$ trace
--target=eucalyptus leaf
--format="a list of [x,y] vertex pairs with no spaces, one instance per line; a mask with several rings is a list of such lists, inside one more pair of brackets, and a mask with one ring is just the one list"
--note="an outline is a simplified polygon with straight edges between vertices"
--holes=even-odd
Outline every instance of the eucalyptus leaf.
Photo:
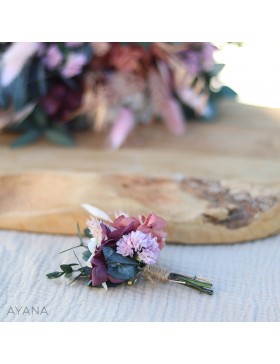
[[54,271],[56,272],[52,272],[45,275],[50,279],[53,279],[58,278],[64,274],[64,272],[62,272]]
[[105,245],[102,249],[103,254],[106,261],[109,261],[111,256],[115,253],[115,250],[113,248],[106,246]]
[[83,252],[82,255],[83,259],[86,261],[89,259],[92,253],[88,250],[87,250]]
[[117,267],[113,267],[109,266],[108,269],[108,274],[117,279],[128,280],[132,279],[137,275],[138,271],[138,270],[137,266],[133,265],[118,265]]
[[48,119],[46,115],[42,110],[42,109],[38,107],[34,110],[33,115],[33,119],[35,123],[39,128],[44,129],[47,127],[48,123]]
[[237,94],[234,90],[227,86],[222,86],[220,90],[219,90],[217,94],[218,94],[219,97],[223,97],[234,98],[238,95]]
[[138,261],[137,261],[134,259],[129,257],[125,257],[117,253],[115,253],[111,255],[110,260],[116,263],[118,263],[130,265],[139,265]]
[[18,111],[24,108],[26,105],[28,101],[27,76],[28,78],[28,66],[25,66],[23,70],[21,72],[11,84],[9,87],[11,94],[13,105],[14,111]]
[[40,136],[42,135],[40,131],[36,129],[30,129],[25,132],[14,141],[11,145],[12,148],[16,148],[33,143],[34,142],[39,139]]
[[92,238],[93,237],[91,233],[89,228],[85,228],[84,231],[84,235],[89,238]]
[[73,138],[68,132],[67,130],[64,130],[60,128],[53,127],[53,128],[48,129],[45,134],[46,134],[46,137],[51,141],[56,144],[67,146],[74,146],[75,144],[75,142]]
[[42,96],[46,95],[47,91],[46,74],[45,68],[43,62],[39,62],[37,68],[37,74],[38,90],[40,96]]
[[73,263],[71,264],[66,264],[60,265],[60,269],[61,268],[63,272],[68,274],[73,272],[73,270],[72,266],[75,266],[79,264]]

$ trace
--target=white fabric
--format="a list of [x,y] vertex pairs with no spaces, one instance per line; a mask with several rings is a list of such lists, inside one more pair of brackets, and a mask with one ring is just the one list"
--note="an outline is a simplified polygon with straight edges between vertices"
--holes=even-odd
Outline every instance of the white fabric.
[[[56,236],[0,231],[0,259],[1,265],[0,278],[0,321],[7,321],[280,321],[280,235],[260,241],[231,245],[213,245],[201,246],[169,245],[161,253],[160,263],[175,272],[207,277],[214,282],[214,296],[205,295],[176,284],[159,284],[155,286],[142,278],[134,287],[122,286],[108,290],[89,288],[81,280],[69,286],[67,279],[47,280],[45,273],[58,270],[59,264],[76,261],[72,252],[58,255],[60,251],[79,244],[78,239],[74,237]],[[22,314],[25,307],[30,311],[32,306],[41,310],[45,307],[48,314]],[[9,313],[10,307],[16,312],[15,306],[21,309],[21,315]]]

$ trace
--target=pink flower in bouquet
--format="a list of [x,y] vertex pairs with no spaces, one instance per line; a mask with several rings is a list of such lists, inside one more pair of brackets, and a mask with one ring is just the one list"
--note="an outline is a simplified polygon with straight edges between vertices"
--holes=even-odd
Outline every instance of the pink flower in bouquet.
[[142,232],[148,234],[150,233],[152,236],[157,238],[157,242],[161,251],[164,248],[165,244],[165,239],[167,235],[167,233],[162,229],[164,229],[166,225],[166,221],[162,218],[153,213],[150,213],[147,218],[143,217],[142,218],[142,223],[138,228],[137,230]]
[[106,235],[104,230],[103,230],[101,226],[101,222],[96,218],[92,216],[91,217],[88,221],[87,219],[87,225],[89,229],[91,234],[95,239],[97,247],[99,247],[102,241],[102,240],[106,239]]
[[48,48],[44,61],[47,67],[52,70],[56,68],[56,67],[60,65],[63,59],[63,56],[57,45],[53,44]]
[[115,221],[111,224],[117,229],[119,229],[127,226],[131,224],[132,224],[132,229],[135,230],[140,226],[140,223],[138,219],[134,217],[128,217],[124,215],[122,215],[115,219]]
[[61,72],[61,73],[65,78],[69,78],[78,75],[81,71],[83,67],[87,62],[87,58],[85,54],[81,53],[71,53],[67,58],[66,62]]
[[159,246],[157,242],[157,238],[152,236],[151,234],[146,234],[138,230],[123,236],[117,243],[117,253],[118,253],[124,256],[128,256],[132,257],[137,253],[138,258],[146,264],[155,264],[157,260],[160,251]]
[[136,45],[125,45],[115,44],[112,49],[110,60],[112,66],[121,71],[128,72],[136,72],[142,70],[143,66],[147,61],[147,55],[145,52],[144,48]]
[[131,131],[135,125],[135,120],[134,115],[131,110],[127,109],[129,108],[122,107],[119,111],[114,122],[114,124],[110,132],[108,139],[109,146],[113,149],[118,149],[124,142],[128,135]]

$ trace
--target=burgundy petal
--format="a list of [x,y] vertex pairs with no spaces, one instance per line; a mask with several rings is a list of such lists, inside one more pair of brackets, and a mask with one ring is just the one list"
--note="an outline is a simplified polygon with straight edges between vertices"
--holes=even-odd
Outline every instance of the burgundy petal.
[[134,224],[132,221],[128,226],[118,229],[115,230],[108,235],[108,239],[111,239],[117,241],[124,235],[129,233],[133,230],[134,226]]
[[125,281],[120,279],[115,278],[110,275],[108,275],[108,280],[113,283],[121,283]]
[[103,266],[97,266],[93,268],[91,273],[92,285],[95,286],[99,285],[107,281],[108,275],[107,269],[105,265],[101,265]]

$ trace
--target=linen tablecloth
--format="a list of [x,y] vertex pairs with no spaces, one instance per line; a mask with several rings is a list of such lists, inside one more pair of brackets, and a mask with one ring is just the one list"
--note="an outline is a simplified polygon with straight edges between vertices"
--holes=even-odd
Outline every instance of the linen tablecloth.
[[155,285],[143,278],[133,286],[121,286],[107,290],[86,287],[85,281],[77,281],[68,286],[69,281],[65,279],[50,280],[46,278],[45,273],[57,270],[62,263],[76,261],[72,251],[59,255],[60,251],[76,245],[78,241],[76,237],[45,235],[4,231],[0,231],[1,290],[0,301],[0,321],[202,321],[280,321],[280,236],[276,236],[260,241],[229,245],[168,245],[161,253],[160,264],[176,272],[211,278],[214,284],[214,296],[209,296],[180,285],[159,283]]

